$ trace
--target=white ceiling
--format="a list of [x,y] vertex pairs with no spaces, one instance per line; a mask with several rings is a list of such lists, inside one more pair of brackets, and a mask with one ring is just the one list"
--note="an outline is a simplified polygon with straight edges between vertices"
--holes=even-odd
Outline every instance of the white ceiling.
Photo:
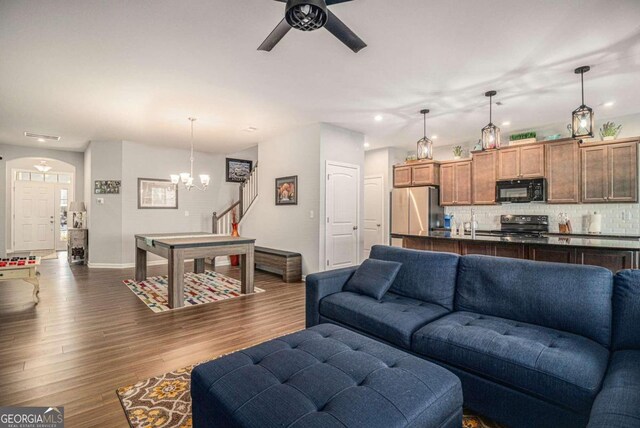
[[[40,145],[21,135],[26,131],[62,136],[61,141],[41,145],[81,151],[89,140],[129,140],[169,146],[186,146],[188,139],[188,116],[196,115],[196,149],[223,153],[238,150],[290,128],[321,120],[365,133],[372,147],[412,145],[423,133],[419,108],[430,107],[429,133],[438,135],[438,145],[476,139],[489,117],[484,91],[495,89],[503,105],[495,109],[495,122],[510,121],[514,130],[569,120],[571,111],[579,105],[579,78],[572,69],[588,63],[593,69],[586,76],[586,101],[602,119],[640,111],[640,0],[356,0],[330,8],[370,46],[355,55],[324,29],[310,34],[292,30],[270,54],[255,50],[283,16],[284,4],[270,0],[34,0],[0,2],[0,143]],[[384,114],[384,121],[374,122],[374,115]],[[602,107],[603,102],[615,101],[613,108]],[[259,128],[255,133],[244,131],[250,125]]]

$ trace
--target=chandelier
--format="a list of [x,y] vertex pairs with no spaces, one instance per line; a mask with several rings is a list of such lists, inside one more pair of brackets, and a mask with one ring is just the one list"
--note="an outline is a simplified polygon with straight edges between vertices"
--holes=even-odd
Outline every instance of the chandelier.
[[45,173],[52,169],[52,167],[47,165],[47,161],[43,160],[38,164],[34,165],[34,169],[35,168],[39,171]]
[[195,184],[194,183],[193,169],[194,157],[193,134],[194,136],[194,122],[198,119],[191,117],[188,118],[191,124],[190,156],[190,172],[184,172],[179,174],[171,174],[170,177],[173,184],[177,184],[181,181],[188,191],[194,188],[202,191],[206,190],[210,182],[210,176],[207,174],[200,174],[199,177],[201,183],[201,187]]
[[500,148],[501,142],[500,129],[492,123],[492,98],[498,93],[493,90],[485,93],[484,95],[490,99],[490,120],[489,124],[482,129],[482,144],[483,150],[486,150]]

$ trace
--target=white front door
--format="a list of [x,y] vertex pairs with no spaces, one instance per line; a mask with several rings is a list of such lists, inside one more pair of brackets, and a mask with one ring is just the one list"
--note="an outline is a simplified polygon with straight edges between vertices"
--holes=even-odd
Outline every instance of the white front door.
[[327,162],[326,211],[326,270],[353,266],[359,263],[358,256],[359,226],[358,222],[359,216],[358,209],[360,195],[359,182],[359,167],[355,165]]
[[384,244],[384,184],[382,176],[373,176],[364,178],[364,239],[363,258],[368,258],[373,245]]
[[54,238],[54,229],[55,225],[54,216],[54,187],[53,183],[27,181],[16,181],[15,186],[14,234],[15,240],[14,251],[40,250],[47,249],[55,249]]

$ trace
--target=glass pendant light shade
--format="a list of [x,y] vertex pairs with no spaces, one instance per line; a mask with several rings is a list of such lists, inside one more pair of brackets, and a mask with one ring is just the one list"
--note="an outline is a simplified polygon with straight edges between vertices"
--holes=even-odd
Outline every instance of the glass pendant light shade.
[[485,93],[485,97],[489,97],[490,101],[490,123],[482,129],[482,146],[483,150],[486,150],[500,148],[501,142],[500,128],[499,128],[492,123],[492,97],[498,93],[495,91],[489,91]]
[[584,104],[584,74],[590,70],[590,66],[583,66],[575,69],[575,73],[581,75],[582,105],[572,112],[572,138],[578,138],[593,137],[594,135],[595,120],[593,110]]
[[429,112],[429,109],[424,109],[419,112],[423,115],[424,129],[424,136],[417,143],[417,149],[416,156],[418,160],[433,159],[433,142],[427,137],[426,132],[426,116]]
[[178,184],[180,181],[180,176],[176,174],[172,174],[170,175],[171,183],[174,184]]
[[210,176],[205,174],[201,174],[199,177],[202,185],[206,188],[209,185],[210,181]]

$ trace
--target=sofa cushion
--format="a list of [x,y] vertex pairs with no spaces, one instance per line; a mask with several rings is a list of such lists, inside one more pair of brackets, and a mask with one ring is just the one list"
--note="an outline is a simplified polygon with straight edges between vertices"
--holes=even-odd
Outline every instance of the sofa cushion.
[[369,258],[399,262],[403,264],[389,291],[404,296],[443,306],[449,310],[453,310],[453,302],[455,291],[458,262],[460,255],[437,252],[419,251],[387,246],[377,245],[372,247]]
[[587,338],[539,326],[467,312],[454,312],[424,326],[414,334],[411,349],[415,352],[460,368],[539,397],[558,403],[577,412],[588,413],[598,391],[607,366],[609,354],[608,350],[599,344]]
[[624,270],[617,273],[614,279],[613,318],[613,333],[614,349],[640,349],[640,270]]
[[539,262],[534,261],[472,255],[462,257],[459,264],[458,281],[456,291],[455,310],[473,312],[539,325],[588,337],[607,347],[611,344],[611,331],[613,276],[609,270],[601,267]]
[[323,299],[320,304],[320,314],[325,317],[382,339],[388,342],[407,349],[410,347],[411,337],[416,330],[431,321],[449,312],[441,306],[405,297],[392,293],[386,293],[380,301],[365,295],[348,292],[341,292],[329,296]]
[[345,285],[344,290],[369,296],[378,300],[386,293],[396,277],[402,265],[401,263],[389,261],[372,259],[367,259],[361,264],[353,275]]
[[191,389],[194,427],[346,427],[427,427],[460,426],[462,418],[462,391],[458,378],[441,367],[397,349],[335,325],[322,324],[306,330],[287,335],[197,366],[192,373]]
[[613,354],[603,385],[602,391],[598,395],[593,406],[588,428],[607,428],[611,427],[622,428],[640,427],[640,350],[628,350],[626,351],[618,351]]

